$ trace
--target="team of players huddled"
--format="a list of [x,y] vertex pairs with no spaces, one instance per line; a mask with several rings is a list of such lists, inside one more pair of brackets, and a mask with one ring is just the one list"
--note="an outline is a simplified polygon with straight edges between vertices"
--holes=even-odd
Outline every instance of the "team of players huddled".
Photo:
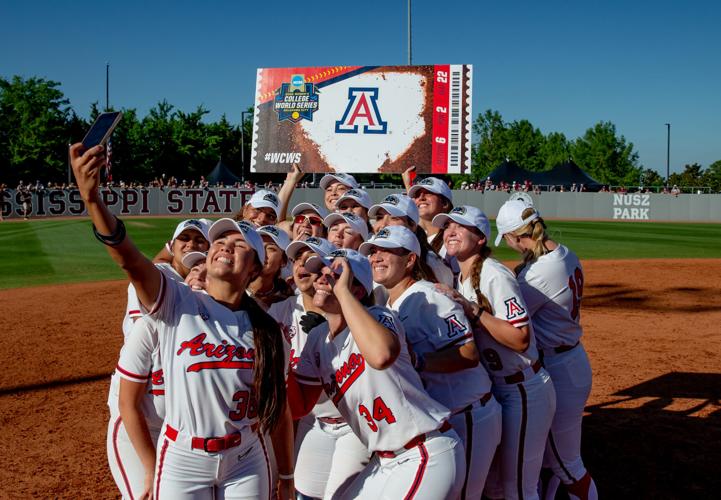
[[549,238],[543,219],[527,198],[511,199],[502,206],[496,220],[495,246],[504,241],[523,256],[513,271],[491,257],[492,230],[486,215],[474,206],[453,206],[451,189],[441,180],[429,176],[376,204],[349,174],[326,174],[321,181],[326,207],[300,202],[285,221],[288,201],[303,173],[294,167],[279,194],[258,190],[235,218],[184,220],[152,262],[139,252],[126,233],[124,223],[110,213],[98,194],[99,173],[105,161],[101,145],[87,151],[79,143],[70,148],[77,184],[94,225],[94,233],[129,277],[128,304],[123,325],[125,340],[111,384],[109,400],[108,457],[114,478],[123,498],[482,498],[553,498],[561,486],[572,499],[595,499],[599,494],[580,456],[582,412],[591,387],[591,368],[582,344],[579,311],[583,288],[583,269],[573,251]]

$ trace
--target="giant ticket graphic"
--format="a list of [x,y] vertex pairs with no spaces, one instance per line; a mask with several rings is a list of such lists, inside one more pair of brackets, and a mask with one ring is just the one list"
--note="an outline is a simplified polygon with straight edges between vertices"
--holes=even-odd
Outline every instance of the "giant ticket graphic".
[[472,65],[427,65],[423,66],[347,66],[304,68],[260,68],[257,73],[251,170],[255,172],[287,172],[293,163],[299,164],[304,172],[398,173],[415,164],[419,173],[470,173]]

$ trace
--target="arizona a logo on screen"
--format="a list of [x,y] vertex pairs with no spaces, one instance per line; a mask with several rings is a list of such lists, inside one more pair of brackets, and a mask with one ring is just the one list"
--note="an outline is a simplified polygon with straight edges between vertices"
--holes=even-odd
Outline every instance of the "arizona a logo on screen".
[[387,134],[387,122],[382,119],[378,106],[378,88],[366,87],[350,87],[348,90],[348,102],[342,118],[336,122],[335,129],[335,133],[340,133]]

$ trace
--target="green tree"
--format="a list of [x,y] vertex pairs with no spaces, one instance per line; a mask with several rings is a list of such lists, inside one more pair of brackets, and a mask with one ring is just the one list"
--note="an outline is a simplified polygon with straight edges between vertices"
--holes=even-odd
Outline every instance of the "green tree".
[[476,135],[478,142],[472,146],[472,173],[479,178],[483,178],[500,164],[507,156],[505,135],[507,127],[499,112],[488,109],[483,113],[478,115],[473,125],[473,131]]
[[697,163],[686,164],[683,171],[680,173],[674,173],[670,175],[670,185],[676,184],[680,187],[700,187],[705,186],[706,174],[701,165]]
[[647,168],[648,169],[643,169],[640,175],[641,177],[641,182],[643,186],[661,187],[665,185],[665,180],[657,171],[653,169]]
[[571,156],[571,145],[563,133],[557,132],[551,132],[546,136],[539,152],[545,167],[541,170],[549,170],[560,164],[568,161]]
[[721,160],[717,160],[710,165],[706,171],[704,175],[704,185],[710,186],[713,191],[717,192],[721,191]]
[[76,125],[77,121],[71,112],[69,102],[58,88],[61,83],[38,78],[25,79],[15,75],[10,81],[0,77],[0,174],[4,182],[13,183],[19,180],[31,181],[34,177],[46,180],[60,181],[64,179],[67,171],[67,148],[72,130],[67,125]]
[[641,169],[638,164],[638,153],[633,150],[633,143],[627,142],[624,136],[617,136],[615,124],[609,122],[599,122],[593,127],[588,129],[582,137],[575,140],[571,147],[571,151],[574,161],[592,177],[603,184],[620,185],[632,185],[637,183]]

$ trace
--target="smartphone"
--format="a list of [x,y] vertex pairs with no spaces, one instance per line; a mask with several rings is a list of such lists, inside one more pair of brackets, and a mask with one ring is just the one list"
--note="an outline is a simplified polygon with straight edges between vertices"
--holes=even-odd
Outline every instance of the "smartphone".
[[99,115],[83,139],[82,142],[85,148],[88,149],[101,144],[105,144],[122,117],[122,112],[106,112]]

